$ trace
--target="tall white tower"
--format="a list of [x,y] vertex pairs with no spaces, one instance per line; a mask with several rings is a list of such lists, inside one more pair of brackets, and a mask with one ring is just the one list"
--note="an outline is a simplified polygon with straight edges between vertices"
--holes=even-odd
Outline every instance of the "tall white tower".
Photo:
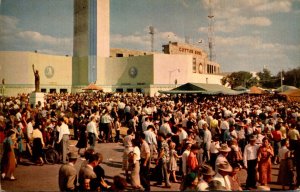
[[81,85],[97,81],[97,65],[99,58],[105,58],[109,57],[110,51],[110,30],[109,26],[110,22],[110,12],[109,10],[110,6],[109,0],[74,0],[74,30],[73,55],[74,59],[73,64],[73,84],[77,85]]

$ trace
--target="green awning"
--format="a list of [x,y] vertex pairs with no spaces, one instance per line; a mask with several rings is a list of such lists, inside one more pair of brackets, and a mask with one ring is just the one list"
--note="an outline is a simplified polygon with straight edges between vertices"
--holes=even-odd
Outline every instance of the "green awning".
[[216,95],[220,94],[229,95],[236,95],[244,93],[244,92],[239,91],[235,91],[221,85],[215,84],[210,84],[192,83],[187,83],[171,90],[163,91],[162,90],[158,91],[159,93],[168,94],[203,94]]

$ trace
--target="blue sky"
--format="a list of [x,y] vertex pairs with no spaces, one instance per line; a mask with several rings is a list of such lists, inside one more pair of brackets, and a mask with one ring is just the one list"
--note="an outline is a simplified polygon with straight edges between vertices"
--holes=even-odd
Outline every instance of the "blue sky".
[[[282,69],[287,70],[300,66],[300,0],[213,0],[213,13],[215,17],[214,31],[215,37],[215,47],[216,61],[221,64],[222,71],[226,72],[243,70],[248,71],[261,71],[265,65],[274,75]],[[154,49],[159,52],[162,50],[162,45],[170,41],[184,42],[186,38],[195,45],[207,50],[208,4],[209,0],[110,0],[110,7],[110,43],[111,47],[143,50],[150,51],[150,43],[149,26],[155,26]],[[0,50],[31,51],[37,50],[44,53],[64,55],[72,55],[73,21],[73,0],[0,0]],[[196,42],[203,40],[201,44]]]

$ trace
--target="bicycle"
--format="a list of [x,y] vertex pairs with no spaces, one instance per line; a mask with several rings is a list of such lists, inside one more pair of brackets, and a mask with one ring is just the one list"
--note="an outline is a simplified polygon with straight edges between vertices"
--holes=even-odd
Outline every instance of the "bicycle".
[[49,145],[48,144],[47,148],[44,148],[44,159],[47,164],[56,164],[60,162],[60,156],[58,152],[57,152],[53,146]]

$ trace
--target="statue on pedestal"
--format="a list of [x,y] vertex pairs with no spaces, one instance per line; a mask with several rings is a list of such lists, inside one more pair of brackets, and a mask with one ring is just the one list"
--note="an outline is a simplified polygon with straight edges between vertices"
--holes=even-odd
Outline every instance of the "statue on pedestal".
[[34,63],[32,66],[35,78],[35,92],[40,92],[40,80],[39,71],[37,70],[35,70],[34,65]]

